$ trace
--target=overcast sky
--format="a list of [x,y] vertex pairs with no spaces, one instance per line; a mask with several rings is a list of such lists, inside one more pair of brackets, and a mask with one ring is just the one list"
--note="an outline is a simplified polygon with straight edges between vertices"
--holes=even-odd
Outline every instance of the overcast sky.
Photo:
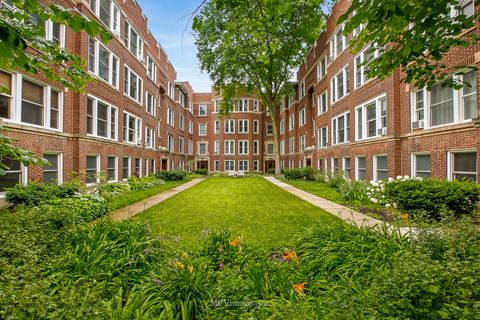
[[196,55],[196,51],[190,25],[184,32],[189,16],[202,0],[176,0],[172,1],[162,0],[137,0],[148,19],[148,26],[150,30],[164,49],[177,72],[177,80],[190,82],[195,92],[209,92],[211,89],[211,82],[207,74],[200,73],[199,64]]

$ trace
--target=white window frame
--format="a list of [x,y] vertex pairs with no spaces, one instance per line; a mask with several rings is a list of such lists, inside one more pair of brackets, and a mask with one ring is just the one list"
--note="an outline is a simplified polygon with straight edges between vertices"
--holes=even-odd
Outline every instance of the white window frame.
[[[354,87],[355,89],[359,88],[374,79],[375,77],[368,78],[368,61],[365,60],[366,53],[373,48],[372,44],[368,46],[354,58]],[[379,54],[378,50],[375,49],[371,58],[372,60],[378,58]],[[359,71],[361,75],[357,76],[357,71]],[[356,60],[360,60],[359,62]],[[357,82],[360,81],[360,83]]]
[[224,171],[229,172],[234,172],[235,170],[235,161],[233,160],[225,160],[224,163]]
[[110,1],[110,21],[108,25],[101,20],[100,17],[100,1],[98,0],[94,0],[94,8],[92,8],[92,0],[90,0],[90,5],[89,7],[92,12],[97,16],[99,21],[109,29],[115,36],[119,36],[120,34],[120,10],[118,6],[116,5],[114,1]]
[[46,151],[48,152],[44,152],[44,156],[56,156],[57,158],[57,170],[53,170],[49,169],[50,167],[51,166],[46,166],[44,165],[42,169],[42,181],[45,182],[43,175],[46,172],[57,172],[57,176],[56,181],[57,185],[61,185],[63,182],[63,153],[59,152],[50,152]]
[[227,134],[234,134],[235,132],[235,120],[225,120],[224,123],[224,133]]
[[289,116],[289,131],[291,131],[295,129],[295,114],[293,113],[292,112]]
[[360,155],[355,157],[355,180],[359,180],[359,158],[361,158],[365,159],[365,178],[361,181],[366,180],[367,172],[367,160],[366,156]]
[[253,120],[253,132],[254,134],[258,134],[259,132],[259,120]]
[[241,119],[239,120],[238,121],[238,133],[246,134],[249,133],[249,120],[245,119]]
[[147,113],[152,115],[155,116],[156,114],[157,99],[155,95],[154,95],[148,91],[146,91],[146,96],[145,101],[146,101],[145,105],[146,111]]
[[214,155],[220,155],[220,140],[215,140],[214,143]]
[[[339,72],[332,77],[331,82],[331,90],[330,94],[331,100],[330,104],[332,105],[337,102],[343,99],[347,96],[349,95],[349,78],[348,80],[349,74],[348,70],[349,66],[347,64],[346,66],[342,68]],[[339,96],[339,90],[338,82],[339,84],[339,79],[338,79],[340,75],[342,75],[343,95]]]
[[[345,25],[341,24],[335,31],[331,37],[329,41],[330,62],[332,62],[342,53],[343,53],[348,46],[347,42],[347,38],[343,33]],[[338,37],[341,37],[342,43],[342,49],[338,52],[337,47]]]
[[288,143],[289,150],[289,154],[295,154],[295,137],[290,137],[289,140],[289,145]]
[[199,123],[199,128],[198,126],[199,134],[197,135],[202,136],[206,136],[207,134],[207,123]]
[[174,114],[174,110],[173,110],[169,108],[167,110],[167,125],[168,125],[173,127],[174,125],[174,118],[175,118]]
[[306,147],[306,135],[303,135],[299,137],[299,152],[304,152]]
[[[208,153],[208,143],[206,142],[198,142],[197,146],[198,148],[198,155],[207,155]],[[206,152],[202,153],[201,150],[201,146],[204,146],[204,151]]]
[[317,116],[319,116],[325,114],[328,110],[328,92],[329,91],[325,90],[317,97]]
[[248,172],[249,170],[249,161],[247,160],[238,160],[238,171],[241,172]]
[[[317,145],[319,149],[323,149],[328,147],[328,126],[323,126],[325,127],[318,128],[317,131],[317,138],[318,140]],[[325,137],[325,145],[323,142]]]
[[249,141],[247,140],[238,140],[238,155],[248,155],[249,153]]
[[[432,167],[432,157],[431,153],[427,152],[420,152],[418,153],[412,153],[411,156],[411,176],[413,177],[417,177],[417,157],[420,156],[430,156],[430,171],[428,171],[428,172],[431,177]],[[422,171],[423,173],[427,173],[427,171]]]
[[[337,145],[346,144],[350,142],[349,138],[350,134],[350,126],[349,122],[350,118],[349,116],[350,112],[345,112],[333,118],[332,117],[331,124],[331,138],[331,145]],[[341,121],[340,118],[343,118],[344,124],[344,131],[345,129],[344,137],[344,141],[340,142],[339,141],[339,136],[338,123]],[[335,132],[335,128],[336,130],[338,132]]]
[[145,126],[145,144],[146,148],[153,149],[155,149],[155,129]]
[[260,145],[259,140],[254,140],[253,143],[253,153],[254,155],[258,155],[260,154],[260,150],[259,149]]
[[[107,155],[107,167],[106,178],[108,181],[109,182],[115,182],[119,180],[118,169],[118,157],[109,155],[108,157]],[[113,168],[110,168],[109,165],[109,159],[110,159],[113,158],[114,160],[114,169],[113,167],[114,173],[114,178],[109,180],[108,171]]]
[[[94,77],[118,90],[119,88],[120,61],[118,57],[106,46],[98,40],[93,38],[89,38],[87,47],[89,52],[88,55],[88,60],[93,57],[93,70],[91,70],[90,65],[90,61],[88,61],[87,69],[89,73],[95,76]],[[100,58],[99,60],[100,52],[100,46],[109,53],[108,79],[101,78],[99,70],[100,68]],[[91,58],[90,51],[90,45],[94,44],[93,45],[94,54]],[[115,68],[116,73],[112,72]]]
[[[142,143],[142,119],[128,112],[124,111],[122,116],[123,142],[125,143],[137,145],[141,145]],[[135,127],[133,128],[134,132],[134,141],[129,141],[128,138],[128,134],[130,129],[131,129],[129,125],[130,122],[128,118],[131,118],[129,117],[134,118],[135,122]],[[127,120],[125,124],[125,115],[127,116]]]
[[199,104],[199,111],[198,116],[207,116],[207,105],[205,104]]
[[[355,108],[355,141],[360,141],[372,139],[382,136],[388,125],[388,104],[386,94],[382,94],[382,95],[370,100]],[[375,103],[375,135],[368,137],[367,119],[367,108]],[[382,116],[382,100],[385,104],[385,116]],[[385,126],[382,124],[383,120],[385,120]],[[359,132],[359,127],[361,127],[361,132]],[[359,116],[359,111],[361,114],[361,118]],[[361,120],[361,124],[361,126],[359,122]]]
[[301,127],[305,126],[306,122],[306,109],[304,106],[303,108],[299,110],[298,115],[299,113],[299,127]]
[[[124,96],[126,96],[130,99],[142,105],[143,91],[143,79],[136,73],[127,65],[125,63],[124,67],[124,91],[123,89]],[[132,74],[136,76],[137,93],[136,91],[135,96],[136,97],[131,97],[131,90],[130,83],[132,75]],[[125,87],[125,82],[129,84]]]
[[157,80],[157,64],[156,64],[154,59],[151,56],[147,54],[147,70],[146,68],[147,73],[147,77],[151,79],[155,84]]
[[[101,159],[100,155],[92,154],[87,154],[85,159],[86,163],[85,169],[86,179],[86,185],[89,186],[93,185],[100,182],[100,177],[97,175],[100,173],[101,169]],[[95,170],[96,170],[95,176],[96,176],[95,182],[88,182],[87,167],[87,158],[89,157],[95,157],[96,159],[96,166]]]
[[235,140],[224,140],[224,154],[227,155],[235,155]]
[[[125,22],[124,28],[128,29],[128,35],[123,35],[128,39],[128,43],[125,43],[126,48],[127,46],[128,51],[132,53],[138,60],[143,61],[144,57],[143,58],[144,51],[143,53],[144,47],[143,49],[144,42],[138,31],[132,26],[131,22],[126,19],[125,18],[124,24]],[[137,37],[137,48],[136,52],[134,52],[130,45],[131,43],[130,38],[131,40],[132,34],[132,33],[136,33]]]
[[249,110],[249,100],[247,99],[241,98],[243,99],[239,99],[237,103],[237,111],[240,112],[248,112]]
[[327,56],[325,53],[320,59],[318,63],[317,64],[317,82],[321,81],[323,79],[327,76],[327,64],[328,66],[327,60]]
[[373,156],[373,179],[375,182],[379,181],[378,178],[378,164],[377,166],[378,159],[379,157],[383,157],[387,158],[387,178],[388,176],[388,155],[386,154],[379,154]]
[[[455,154],[468,153],[473,153],[477,154],[477,150],[475,149],[457,149],[455,150],[448,150],[447,155],[447,179],[451,181],[454,180],[453,177],[454,173],[453,168],[454,170],[454,156]],[[478,180],[478,169],[477,169],[476,173],[475,171],[476,177],[475,182],[479,181]],[[471,174],[474,172],[468,172],[464,171],[466,172],[458,172],[461,173]],[[478,161],[477,159],[475,168],[478,168],[478,163],[477,165]],[[478,154],[477,157],[478,159]]]
[[[92,133],[88,133],[87,129],[87,136],[91,136],[103,139],[106,139],[116,141],[118,140],[118,122],[119,112],[118,108],[92,95],[88,94],[87,99],[93,100],[92,107],[93,107],[92,124]],[[98,102],[100,102],[108,107],[107,116],[107,137],[105,137],[98,135]],[[111,137],[112,121],[112,110],[115,110],[115,122],[114,127],[115,137]]]

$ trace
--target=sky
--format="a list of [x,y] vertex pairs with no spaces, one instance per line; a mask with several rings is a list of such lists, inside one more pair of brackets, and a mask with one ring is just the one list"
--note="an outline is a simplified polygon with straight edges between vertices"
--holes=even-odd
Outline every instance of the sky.
[[177,81],[189,81],[195,92],[210,92],[211,88],[211,82],[208,75],[201,73],[198,60],[196,56],[196,49],[190,25],[185,31],[190,15],[202,1],[198,0],[137,0],[148,19],[148,26],[150,30],[164,49],[177,72]]

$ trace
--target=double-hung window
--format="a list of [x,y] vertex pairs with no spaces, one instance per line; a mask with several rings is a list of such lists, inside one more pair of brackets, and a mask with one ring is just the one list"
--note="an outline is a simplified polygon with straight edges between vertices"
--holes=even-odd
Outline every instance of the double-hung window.
[[344,178],[348,180],[349,179],[351,178],[351,158],[349,157],[344,157],[342,160],[342,164],[344,176]]
[[270,142],[269,142],[267,143],[266,144],[266,154],[269,155],[274,155],[274,144]]
[[193,140],[189,139],[188,142],[188,155],[193,155]]
[[124,67],[124,77],[125,75],[124,84],[124,93],[128,96],[136,101],[140,104],[142,104],[142,102],[143,80],[134,72],[126,65]]
[[207,124],[205,123],[200,123],[199,126],[199,136],[206,136],[207,134]]
[[289,131],[291,131],[295,129],[295,115],[293,112],[291,115],[290,113],[289,120]]
[[331,79],[331,102],[332,104],[339,100],[345,96],[349,93],[349,83],[348,76],[349,78],[348,66],[346,66],[338,73]]
[[174,148],[174,137],[172,135],[168,135],[167,140],[167,147],[169,151],[169,152],[173,153],[175,151]]
[[107,159],[107,177],[108,181],[117,181],[118,179],[118,162],[117,157],[113,156],[109,156]]
[[193,121],[189,120],[189,130],[188,130],[190,134],[193,134]]
[[317,137],[318,139],[318,148],[326,148],[328,144],[328,128],[326,125],[325,127],[319,128]]
[[233,160],[225,160],[224,165],[224,170],[227,171],[235,171],[235,161]]
[[289,154],[294,154],[295,152],[295,137],[290,137],[289,140]]
[[413,154],[412,157],[412,176],[414,177],[429,178],[431,175],[431,155],[429,154]]
[[117,134],[118,130],[117,124],[118,122],[118,109],[111,105],[92,96],[87,97],[87,134],[92,136],[105,138],[115,140],[117,140],[118,136]]
[[214,113],[219,113],[220,111],[221,104],[221,100],[214,100]]
[[48,154],[44,154],[43,157],[45,159],[50,163],[49,165],[43,164],[43,182],[45,183],[52,182],[56,182],[57,184],[61,184],[63,179],[62,174],[62,154]]
[[146,94],[146,112],[154,116],[156,115],[156,98],[154,95],[147,91]]
[[350,115],[348,112],[332,119],[332,145],[347,143],[349,142],[350,120]]
[[172,126],[174,126],[174,112],[171,108],[167,109],[167,125]]
[[219,140],[215,140],[214,143],[214,155],[219,155],[220,153],[220,142]]
[[285,132],[285,119],[281,119],[283,120],[280,120],[279,128],[280,134],[284,134]]
[[318,116],[319,116],[327,112],[328,110],[328,104],[327,91],[323,91],[317,98],[317,108],[318,108],[317,112]]
[[137,31],[132,27],[130,23],[126,20],[125,22],[124,29],[124,38],[125,44],[128,49],[137,59],[142,60],[143,60],[143,40],[139,35]]
[[129,143],[140,145],[142,144],[142,120],[139,118],[129,113],[125,112],[123,114],[123,141]]
[[207,105],[203,104],[200,104],[199,107],[199,116],[206,116],[207,114]]
[[225,155],[234,155],[235,153],[235,141],[233,140],[225,140],[224,143],[224,151]]
[[20,161],[7,158],[3,158],[1,161],[3,165],[7,166],[9,169],[5,173],[5,174],[0,176],[0,192],[4,192],[6,188],[13,187],[18,184],[23,185],[27,183],[27,179],[26,167],[23,166]]
[[284,155],[285,153],[285,140],[281,140],[280,143],[280,155]]
[[247,160],[239,160],[238,163],[238,171],[249,171],[249,161]]
[[229,134],[234,134],[235,132],[235,121],[233,120],[225,120],[224,123],[224,133]]
[[238,123],[239,127],[238,128],[238,133],[248,133],[249,131],[249,120],[239,120]]
[[477,180],[477,153],[474,151],[457,151],[455,152],[450,152],[448,160],[448,170],[449,168],[448,177],[451,180],[461,180],[465,179],[475,181]]
[[215,134],[219,134],[220,132],[220,122],[219,120],[215,120],[214,123],[214,132]]
[[257,120],[253,120],[253,132],[254,134],[258,134],[259,132],[259,121]]
[[356,140],[362,140],[377,137],[386,134],[387,122],[387,106],[386,99],[385,95],[374,99],[356,108]]
[[131,158],[129,157],[123,157],[122,160],[122,179],[124,179],[124,180],[130,177],[131,177]]
[[238,143],[238,154],[241,155],[248,155],[249,153],[249,141],[247,140],[239,140]]
[[307,136],[303,135],[299,137],[299,150],[300,152],[304,152],[305,151],[306,143],[306,137]]
[[179,153],[183,154],[184,152],[184,139],[183,137],[179,137],[178,140]]
[[120,35],[120,12],[119,8],[114,1],[110,0],[89,0],[90,8],[99,18],[102,23],[109,28],[109,30],[113,33],[118,36]]
[[323,79],[326,76],[327,72],[327,58],[325,54],[320,60],[317,65],[317,81],[319,81]]
[[184,131],[185,125],[185,118],[183,114],[180,114],[179,117],[179,129],[183,131]]
[[356,157],[356,175],[355,179],[358,180],[365,180],[366,178],[366,158],[362,156],[358,156],[360,157]]
[[106,46],[96,39],[92,38],[89,38],[88,43],[88,70],[96,76],[101,79],[113,86],[113,87],[118,88],[118,80],[119,60]]
[[458,6],[452,6],[451,15],[451,17],[454,17],[458,15],[464,15],[468,18],[474,15],[475,11],[475,5],[474,0],[458,0]]
[[260,102],[258,100],[254,100],[253,103],[253,112],[259,112],[260,110]]
[[206,155],[207,153],[207,143],[205,142],[199,142],[198,145],[198,151],[199,149],[198,154],[201,155]]
[[336,59],[345,49],[347,45],[347,38],[343,34],[344,29],[344,25],[340,25],[334,33],[329,42],[330,52],[330,61],[332,61]]
[[300,110],[299,111],[299,127],[301,127],[305,125],[306,123],[306,111],[305,107]]
[[146,127],[145,130],[145,143],[147,148],[155,149],[155,130],[152,128]]
[[157,71],[157,66],[153,59],[149,56],[147,56],[147,76],[156,83]]
[[88,155],[86,158],[86,181],[88,184],[95,183],[98,181],[98,174],[100,171],[100,156],[96,155]]
[[374,180],[377,181],[383,180],[388,178],[388,165],[387,156],[375,156],[374,159]]
[[253,153],[254,155],[258,155],[260,153],[259,148],[259,142],[258,140],[254,140],[253,143]]
[[378,51],[371,45],[365,49],[356,57],[354,62],[355,86],[356,88],[366,83],[370,79],[369,74],[370,69],[368,65],[370,62],[378,56]]
[[248,112],[248,99],[239,99],[238,102],[238,112]]
[[303,99],[305,97],[306,93],[305,80],[303,81],[299,84],[298,93],[298,99],[299,101]]
[[273,124],[271,123],[266,123],[266,135],[273,135]]

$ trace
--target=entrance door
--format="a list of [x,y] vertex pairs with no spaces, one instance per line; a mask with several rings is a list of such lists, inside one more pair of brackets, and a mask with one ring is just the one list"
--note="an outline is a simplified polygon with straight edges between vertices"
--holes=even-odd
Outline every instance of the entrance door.
[[197,164],[197,169],[208,169],[208,161],[198,161]]
[[268,172],[270,170],[275,169],[275,161],[273,160],[269,160],[265,161],[265,172]]
[[163,171],[167,171],[168,169],[168,160],[166,159],[161,159],[161,170]]
[[306,167],[311,167],[312,165],[312,160],[310,159],[306,159]]

